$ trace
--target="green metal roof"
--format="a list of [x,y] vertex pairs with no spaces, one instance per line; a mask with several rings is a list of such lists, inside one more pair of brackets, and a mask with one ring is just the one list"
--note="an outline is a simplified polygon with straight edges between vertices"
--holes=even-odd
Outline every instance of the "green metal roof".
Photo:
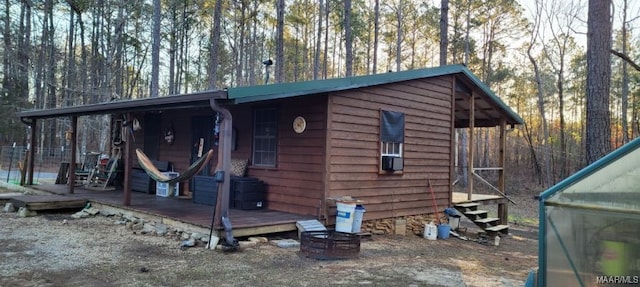
[[524,120],[512,110],[498,97],[479,79],[469,70],[464,65],[449,65],[437,67],[403,71],[352,77],[321,80],[243,87],[228,88],[228,98],[234,100],[236,104],[262,101],[317,94],[347,90],[417,79],[434,77],[446,75],[459,74],[464,76],[468,79],[480,90],[485,94],[487,98],[503,110],[510,124],[524,124]]

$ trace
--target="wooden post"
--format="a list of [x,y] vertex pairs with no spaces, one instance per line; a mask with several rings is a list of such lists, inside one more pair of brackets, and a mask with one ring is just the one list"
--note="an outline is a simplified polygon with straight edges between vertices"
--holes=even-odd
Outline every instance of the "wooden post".
[[[506,139],[506,121],[504,118],[500,120],[499,147],[499,165],[500,165],[498,181],[498,188],[502,193],[506,195],[505,176],[505,167],[506,161],[505,157]],[[498,204],[498,215],[500,219],[500,224],[508,224],[508,202],[504,201],[506,202]]]
[[75,174],[77,157],[76,159],[77,147],[77,116],[73,116],[71,122],[71,131],[72,129],[71,138],[71,153],[68,182],[69,188],[69,193],[72,194],[74,193],[76,175]]
[[468,158],[468,200],[472,200],[472,196],[474,177],[474,171],[473,167],[474,163],[474,139],[475,117],[475,96],[473,90],[470,95],[469,106],[469,135]]
[[[33,185],[34,164],[35,160],[34,152],[30,152],[29,155],[28,171],[28,175],[27,184],[29,185]],[[30,127],[31,128],[30,149],[33,151],[35,148],[36,142],[36,122],[37,120],[35,118],[31,120]]]
[[127,113],[126,121],[122,128],[126,136],[124,138],[125,142],[124,149],[124,175],[123,198],[123,206],[130,206],[131,202],[131,180],[132,158],[132,154],[131,152],[133,135],[130,132],[132,118],[131,113]]

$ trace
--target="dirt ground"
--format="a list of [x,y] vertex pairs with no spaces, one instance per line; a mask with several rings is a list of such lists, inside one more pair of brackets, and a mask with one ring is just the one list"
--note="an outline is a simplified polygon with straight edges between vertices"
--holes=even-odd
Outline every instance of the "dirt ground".
[[[352,286],[522,286],[529,271],[537,265],[537,244],[535,227],[514,226],[510,235],[503,237],[498,247],[454,238],[430,241],[418,236],[373,236],[362,241],[358,259],[340,260],[316,260],[299,256],[299,248],[280,248],[266,242],[232,253],[210,250],[200,246],[181,248],[181,240],[173,238],[136,234],[122,225],[115,224],[115,219],[99,215],[82,219],[72,219],[71,212],[61,213],[42,213],[34,217],[18,217],[16,213],[0,213],[0,286],[331,286],[335,285]],[[296,234],[286,234],[272,240]]]

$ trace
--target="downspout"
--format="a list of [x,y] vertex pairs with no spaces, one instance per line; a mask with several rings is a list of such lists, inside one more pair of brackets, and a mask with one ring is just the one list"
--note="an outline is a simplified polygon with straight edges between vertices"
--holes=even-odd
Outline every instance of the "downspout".
[[229,110],[217,104],[216,99],[212,98],[210,101],[210,105],[213,110],[222,115],[222,121],[220,125],[220,139],[218,147],[218,162],[216,168],[216,178],[218,181],[218,190],[221,195],[216,205],[220,207],[214,210],[214,220],[216,226],[223,225],[225,233],[224,239],[227,247],[238,247],[238,242],[233,238],[232,227],[229,217],[230,164],[231,160],[232,116]]

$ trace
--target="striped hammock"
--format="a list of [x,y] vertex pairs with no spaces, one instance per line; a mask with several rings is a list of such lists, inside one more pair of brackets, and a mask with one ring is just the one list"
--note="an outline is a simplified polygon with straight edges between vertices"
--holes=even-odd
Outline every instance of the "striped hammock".
[[159,171],[157,167],[154,166],[152,161],[143,153],[144,152],[137,147],[136,152],[139,164],[151,178],[159,182],[163,183],[167,183],[171,184],[188,180],[197,174],[212,157],[214,152],[212,148],[206,155],[201,157],[196,161],[185,171],[180,173],[178,177],[171,178]]

